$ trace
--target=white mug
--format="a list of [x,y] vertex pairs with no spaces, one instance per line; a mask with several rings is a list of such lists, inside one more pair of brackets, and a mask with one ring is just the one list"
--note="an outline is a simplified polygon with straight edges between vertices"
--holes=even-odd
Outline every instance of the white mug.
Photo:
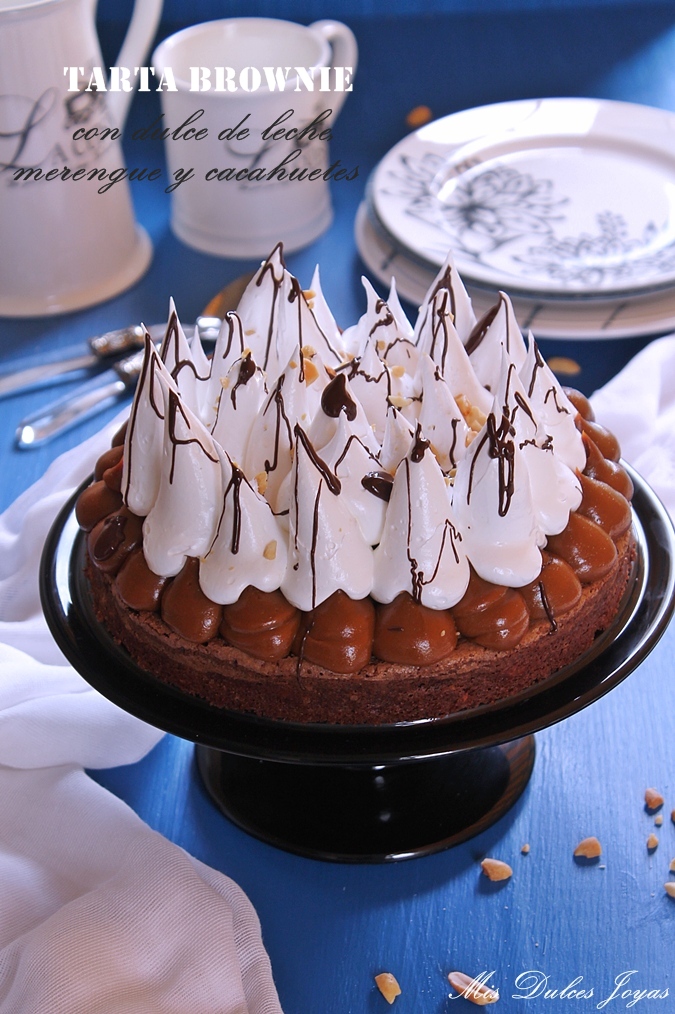
[[[289,251],[307,245],[325,231],[332,219],[329,179],[347,180],[356,167],[339,165],[331,171],[327,142],[333,122],[350,89],[359,51],[351,29],[339,22],[321,21],[308,26],[269,18],[233,18],[204,23],[180,31],[160,44],[151,60],[157,77],[170,70],[177,90],[162,90],[163,129],[170,132],[166,145],[172,200],[172,229],[184,243],[210,254],[237,257],[263,257],[279,239]],[[187,141],[171,137],[188,120],[193,134]],[[280,79],[285,79],[285,90],[279,90]]]
[[[94,67],[100,71],[102,60],[95,28],[95,0],[0,0],[0,316],[34,316],[63,312],[98,303],[126,289],[146,271],[153,253],[148,235],[135,224],[128,180],[119,172],[107,191],[99,193],[109,180],[89,179],[93,169],[105,169],[108,174],[124,168],[122,149],[115,130],[121,132],[132,92],[86,90]],[[163,0],[137,0],[117,65],[132,68],[142,63],[159,21]],[[76,67],[76,92],[63,68]]]

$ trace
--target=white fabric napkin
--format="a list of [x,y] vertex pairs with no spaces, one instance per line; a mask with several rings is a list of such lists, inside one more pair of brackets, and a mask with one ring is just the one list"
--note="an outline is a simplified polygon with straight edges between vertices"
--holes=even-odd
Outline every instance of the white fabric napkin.
[[651,486],[675,519],[675,334],[652,342],[633,358],[621,372],[590,398],[597,420],[615,433],[620,442],[623,456]]
[[119,420],[101,434],[59,458],[36,485],[29,489],[0,518],[0,1014],[209,1014],[282,1014],[255,912],[242,890],[226,877],[205,866],[146,826],[128,806],[91,780],[83,770],[128,764],[143,757],[163,735],[114,706],[92,689],[67,664],[48,631],[40,609],[37,574],[41,549],[53,519],[74,488],[92,471],[95,460],[107,446]]

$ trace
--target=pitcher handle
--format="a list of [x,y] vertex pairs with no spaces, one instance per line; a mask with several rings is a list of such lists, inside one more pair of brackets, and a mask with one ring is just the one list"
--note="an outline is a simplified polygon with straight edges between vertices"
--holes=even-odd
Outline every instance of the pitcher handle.
[[[163,0],[136,0],[131,20],[115,65],[130,68],[133,76],[133,69],[142,65],[149,50],[159,24],[162,10]],[[123,130],[135,88],[130,91],[108,92],[107,98],[108,108],[117,127]]]
[[[336,66],[351,68],[352,77],[356,72],[358,60],[358,46],[355,36],[349,27],[341,22],[332,20],[321,20],[309,25],[310,29],[318,32],[328,41],[332,48],[331,68]],[[333,117],[336,118],[348,93],[344,91],[333,91]]]

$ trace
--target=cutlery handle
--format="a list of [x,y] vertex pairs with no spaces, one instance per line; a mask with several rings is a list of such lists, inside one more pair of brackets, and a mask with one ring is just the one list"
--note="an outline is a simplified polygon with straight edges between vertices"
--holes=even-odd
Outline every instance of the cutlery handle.
[[129,385],[122,379],[115,379],[101,386],[99,377],[92,383],[79,388],[76,393],[60,399],[26,417],[19,423],[16,433],[16,442],[19,448],[26,449],[39,446],[116,401],[128,390]]

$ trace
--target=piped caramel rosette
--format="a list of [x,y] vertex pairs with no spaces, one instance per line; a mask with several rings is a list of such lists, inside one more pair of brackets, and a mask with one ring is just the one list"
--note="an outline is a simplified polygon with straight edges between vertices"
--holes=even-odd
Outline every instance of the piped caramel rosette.
[[306,292],[286,269],[279,245],[251,279],[236,313],[227,315],[210,360],[197,340],[189,345],[173,305],[160,353],[146,338],[145,362],[126,429],[98,462],[93,483],[79,498],[76,517],[87,534],[89,580],[98,615],[143,667],[221,706],[307,721],[396,721],[437,715],[509,695],[571,661],[611,622],[624,591],[633,558],[629,483],[614,437],[596,423],[585,397],[561,388],[530,335],[526,346],[506,294],[479,322],[450,259],[438,274],[412,328],[393,288],[386,302],[365,281],[367,310],[356,324],[341,333],[322,293],[317,269]]

